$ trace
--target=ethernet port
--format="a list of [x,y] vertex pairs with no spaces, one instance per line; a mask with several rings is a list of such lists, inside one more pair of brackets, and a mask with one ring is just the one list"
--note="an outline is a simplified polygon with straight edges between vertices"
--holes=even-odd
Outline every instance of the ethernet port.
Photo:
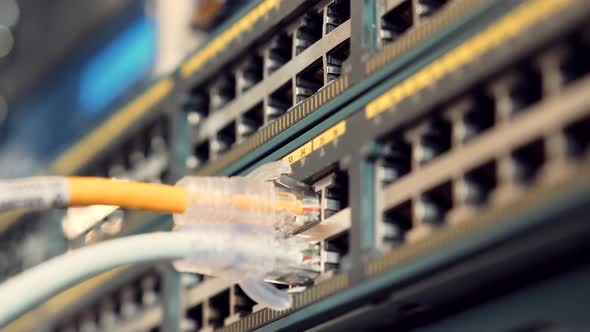
[[586,45],[584,41],[574,40],[568,53],[564,57],[560,63],[560,67],[562,79],[562,83],[565,85],[578,79],[586,75],[590,70],[590,65],[587,60],[590,56],[590,45]]
[[545,152],[545,142],[541,138],[513,151],[511,155],[512,159],[512,176],[515,182],[523,184],[527,184],[533,181],[544,164],[546,159]]
[[208,88],[204,86],[200,86],[196,87],[193,87],[189,92],[183,105],[183,109],[185,112],[187,117],[187,121],[192,125],[197,125],[205,118],[209,115],[209,106],[210,104]]
[[59,323],[56,328],[52,329],[53,332],[74,332],[78,331],[76,329],[75,322],[69,321],[65,321]]
[[243,114],[240,121],[238,128],[238,134],[241,139],[247,138],[256,132],[264,123],[264,111],[263,104],[259,103]]
[[208,324],[216,328],[224,327],[224,320],[229,316],[230,312],[230,289],[228,289],[214,296],[209,299],[209,307]]
[[210,148],[209,141],[205,141],[198,144],[194,146],[192,155],[188,157],[187,162],[186,160],[186,165],[189,169],[194,170],[199,168],[209,161],[210,157]]
[[418,163],[423,166],[450,149],[452,142],[451,123],[443,119],[439,118],[433,120],[428,123],[426,131],[421,135],[419,143],[416,150]]
[[449,0],[418,0],[417,3],[417,13],[420,18],[424,18],[432,16],[434,14],[440,10],[448,1]]
[[155,153],[159,153],[166,152],[167,146],[167,142],[169,142],[169,126],[167,117],[162,117],[152,126],[148,129],[149,137],[149,145],[145,146],[150,150],[145,154]]
[[324,71],[321,57],[311,65],[298,74],[296,78],[296,104],[310,97],[320,89],[324,84]]
[[381,17],[380,40],[382,46],[395,41],[404,33],[414,25],[412,4],[412,0],[404,0]]
[[253,308],[256,303],[248,296],[245,293],[240,287],[241,286],[236,285],[234,289],[234,312],[239,314],[240,316],[244,316],[248,314],[252,313]]
[[480,166],[466,173],[462,181],[457,188],[459,199],[469,205],[474,205],[479,206],[488,202],[490,194],[497,187],[497,169],[495,161],[491,161]]
[[407,233],[413,228],[413,220],[412,201],[406,201],[396,206],[386,210],[383,214],[383,221],[385,226],[385,231],[384,240],[394,246],[402,245],[405,242]]
[[348,176],[347,172],[339,171],[334,174],[332,185],[326,187],[325,196],[325,204],[324,217],[327,218],[339,211],[347,207],[348,207]]
[[511,102],[511,112],[513,115],[521,112],[527,109],[531,105],[539,101],[542,97],[542,81],[539,71],[525,67],[511,83],[509,87]]
[[[134,296],[133,300],[136,307],[140,308],[144,306],[145,304],[144,299],[146,299],[144,295],[144,290],[142,286],[142,279],[138,279],[133,282],[132,286],[134,290],[133,291]],[[150,296],[148,293],[148,297]]]
[[586,156],[589,150],[590,146],[590,117],[586,117],[571,124],[564,128],[564,132],[567,142],[567,147],[568,155],[574,158],[582,158]]
[[317,41],[322,38],[322,15],[316,12],[307,12],[303,17],[299,26],[296,31],[295,37],[296,56],[302,52]]
[[115,310],[115,305],[112,297],[108,295],[99,300],[98,309],[98,319],[97,323],[101,330],[112,330],[115,326],[117,322],[117,316]]
[[269,121],[277,118],[281,115],[285,113],[289,108],[293,106],[293,93],[292,88],[291,81],[288,81],[282,86],[276,90],[270,95],[268,99],[267,118]]
[[79,331],[94,331],[98,330],[98,324],[95,313],[94,313],[91,308],[90,310],[84,312],[79,319],[78,326],[79,324]]
[[324,248],[326,255],[324,265],[326,271],[338,271],[341,266],[342,259],[347,255],[349,251],[350,237],[349,231],[345,231],[341,233],[330,238],[325,240],[324,244]]
[[121,161],[126,169],[133,171],[140,156],[135,154],[134,151],[134,146],[133,142],[129,141],[123,143],[120,149],[122,155],[121,157]]
[[164,138],[160,128],[148,128],[147,130],[143,130],[142,132],[135,136],[131,143],[131,150],[129,155],[129,159],[131,163],[135,165],[143,160],[143,159],[148,158],[154,153],[162,152],[166,150],[166,146],[167,144]]
[[468,110],[463,115],[463,131],[461,134],[460,140],[464,143],[479,135],[486,130],[492,127],[495,122],[495,108],[494,99],[488,95],[482,94],[477,94],[472,101]]
[[396,181],[411,170],[411,146],[407,141],[399,137],[395,136],[387,139],[382,142],[379,156],[380,178],[380,185],[384,187]]
[[161,295],[161,276],[155,273],[154,274],[150,274],[142,278],[141,283],[141,301],[144,306],[153,306],[158,302]]
[[326,65],[327,74],[327,78],[328,82],[330,82],[337,79],[341,76],[343,63],[347,60],[350,55],[350,40],[348,39],[328,52],[326,56],[327,66]]
[[244,92],[248,90],[262,80],[263,76],[263,59],[259,54],[252,52],[253,53],[250,57],[246,59],[241,69],[241,75],[238,82],[240,91]]
[[190,326],[190,330],[195,331],[197,331],[203,327],[204,320],[203,319],[203,306],[202,304],[198,304],[189,308],[186,312],[186,319],[190,322],[188,322]]
[[124,287],[121,291],[119,299],[120,303],[120,309],[121,315],[125,318],[130,318],[136,315],[140,309],[141,297],[136,288],[135,285],[131,284]]
[[416,209],[417,218],[422,224],[426,224],[436,226],[443,224],[445,221],[447,213],[453,208],[453,186],[451,181],[448,181],[432,189],[427,192],[422,194],[417,204]]
[[236,96],[236,83],[235,76],[230,73],[221,76],[212,89],[211,104],[212,109],[217,110],[221,108],[228,103],[233,100]]
[[216,155],[222,154],[228,151],[236,142],[236,137],[237,131],[236,126],[236,122],[234,121],[222,129],[217,133],[216,138],[212,143],[213,144],[212,149]]
[[126,178],[127,171],[128,171],[125,166],[126,162],[125,158],[121,155],[117,155],[113,156],[108,169],[108,177],[117,178]]
[[273,73],[289,61],[292,57],[292,44],[293,46],[292,36],[284,32],[282,32],[277,36],[273,39],[269,47],[267,62],[266,66],[268,75],[269,74]]
[[350,0],[335,0],[327,7],[326,18],[326,34],[330,32],[347,20],[350,19]]
[[118,292],[116,292],[111,294],[108,296],[112,299],[113,311],[116,317],[120,317],[124,315],[123,306],[123,304],[120,296]]

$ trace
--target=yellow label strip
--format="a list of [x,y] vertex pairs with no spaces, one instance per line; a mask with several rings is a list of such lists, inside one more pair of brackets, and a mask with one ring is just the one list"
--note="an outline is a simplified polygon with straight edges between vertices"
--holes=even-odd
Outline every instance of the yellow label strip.
[[313,150],[312,141],[309,141],[292,152],[288,155],[282,159],[292,164],[296,162],[310,154]]
[[407,97],[414,94],[437,81],[447,74],[454,71],[468,63],[476,60],[486,52],[522,32],[522,31],[569,4],[572,0],[532,0],[522,5],[500,20],[469,40],[419,71],[415,74],[377,98],[365,107],[365,118],[370,119],[387,110],[393,110],[395,105]]
[[282,159],[292,164],[298,161],[332,141],[346,133],[346,122],[343,120],[338,123],[298,148]]
[[221,52],[232,42],[242,35],[246,30],[250,28],[261,18],[273,9],[278,6],[281,0],[265,0],[249,12],[242,18],[225,31],[218,37],[214,39],[200,51],[195,54],[183,64],[180,71],[182,76],[186,78],[192,74],[209,60]]
[[313,150],[315,151],[319,149],[326,144],[332,141],[338,137],[343,135],[346,131],[346,121],[342,121],[337,124],[316,137],[312,140],[313,144]]

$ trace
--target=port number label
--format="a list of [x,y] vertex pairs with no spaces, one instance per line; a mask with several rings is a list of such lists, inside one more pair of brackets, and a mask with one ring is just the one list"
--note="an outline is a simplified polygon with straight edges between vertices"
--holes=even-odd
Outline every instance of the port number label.
[[314,151],[319,149],[330,142],[343,135],[346,131],[346,121],[341,121],[334,126],[324,132],[313,139],[313,147]]
[[345,134],[346,130],[346,121],[341,121],[334,126],[330,128],[298,148],[282,159],[292,164],[302,159],[318,149],[339,137]]
[[282,159],[292,164],[300,160],[308,155],[313,151],[312,146],[312,142],[308,142],[289,154],[285,157]]

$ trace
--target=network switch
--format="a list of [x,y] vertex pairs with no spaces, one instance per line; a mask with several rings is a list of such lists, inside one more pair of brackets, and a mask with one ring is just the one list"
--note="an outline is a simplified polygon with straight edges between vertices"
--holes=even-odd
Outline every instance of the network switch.
[[[583,238],[590,230],[574,216],[584,215],[590,179],[588,172],[588,66],[585,60],[590,50],[590,34],[584,23],[590,13],[583,0],[479,1],[289,1],[269,0],[255,2],[185,61],[172,76],[161,81],[116,116],[126,121],[113,133],[108,122],[70,150],[49,169],[54,173],[97,175],[173,183],[184,175],[245,175],[264,163],[282,159],[292,164],[292,178],[311,186],[321,200],[319,223],[306,225],[292,233],[315,245],[312,270],[273,277],[267,281],[293,296],[293,308],[276,312],[253,302],[236,283],[199,275],[180,275],[167,264],[121,269],[82,283],[18,320],[7,329],[28,330],[43,318],[49,330],[82,331],[97,329],[235,331],[293,329],[337,330],[347,326],[361,331],[394,326],[404,330],[434,326],[443,314],[458,314],[468,307],[467,298],[483,301],[494,296],[484,289],[498,283],[514,284],[511,274],[531,275],[538,266],[554,264],[563,256],[576,257],[587,245]],[[170,217],[126,211],[120,235],[170,227]]]

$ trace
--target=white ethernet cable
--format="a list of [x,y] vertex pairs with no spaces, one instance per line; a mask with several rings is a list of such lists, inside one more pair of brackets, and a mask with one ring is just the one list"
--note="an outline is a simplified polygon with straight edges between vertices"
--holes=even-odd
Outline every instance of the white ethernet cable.
[[305,258],[304,251],[309,248],[306,242],[296,237],[286,238],[281,236],[271,227],[265,226],[230,223],[212,224],[203,223],[180,227],[176,232],[162,232],[131,236],[88,246],[59,256],[30,269],[0,284],[0,327],[4,325],[53,295],[84,279],[115,267],[145,262],[165,260],[176,260],[175,265],[179,270],[212,275],[239,282],[245,292],[256,301],[274,310],[289,309],[292,301],[290,295],[282,292],[263,281],[265,274],[297,268],[305,268]]
[[65,177],[44,177],[40,176],[21,179],[10,179],[0,180],[0,212],[20,208],[34,209],[50,207],[66,207],[69,200],[67,186],[67,181]]

